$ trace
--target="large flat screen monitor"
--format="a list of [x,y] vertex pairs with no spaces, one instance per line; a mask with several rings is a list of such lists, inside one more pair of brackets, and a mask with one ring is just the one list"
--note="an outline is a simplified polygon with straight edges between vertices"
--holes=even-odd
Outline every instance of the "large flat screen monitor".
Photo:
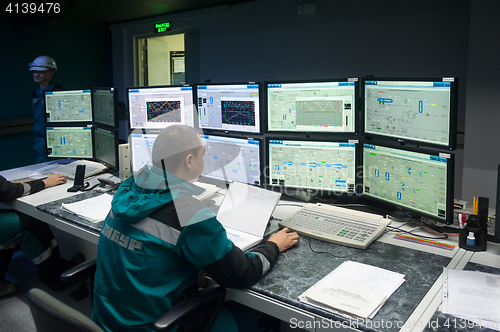
[[268,185],[285,188],[306,189],[320,193],[336,192],[354,194],[356,189],[356,143],[289,140],[267,139],[268,145]]
[[357,115],[358,78],[337,80],[310,82],[266,82],[267,112],[268,131],[316,132],[356,133]]
[[113,127],[118,128],[117,103],[117,92],[115,88],[92,88],[92,106],[94,118],[95,123],[101,125]]
[[155,86],[150,87],[140,87],[128,88],[128,103],[130,118],[130,127],[133,129],[137,128],[152,129],[162,129],[170,125],[181,124],[194,127],[193,97],[193,90],[191,86],[165,86],[161,87]]
[[394,205],[400,208],[414,212],[420,215],[432,218],[448,224],[453,223],[453,203],[454,163],[453,154],[435,152],[410,150],[406,148],[396,148],[371,144],[363,144],[363,196]]
[[456,78],[427,79],[415,79],[365,78],[364,83],[364,132],[367,137],[374,137],[391,141],[405,142],[451,149],[456,148],[456,136],[457,96],[458,82]]
[[90,89],[87,90],[72,90],[50,91],[45,91],[45,100],[46,122],[48,123],[73,122],[93,122],[91,91]]
[[259,84],[251,83],[246,84],[223,84],[197,85],[197,103],[200,127],[204,129],[210,129],[226,131],[236,131],[254,133],[261,133],[260,122],[260,88]]
[[104,164],[110,168],[114,169],[118,168],[118,145],[119,141],[118,136],[118,130],[114,129],[111,130],[103,128],[95,127],[94,130],[94,158],[95,160]]
[[259,186],[261,183],[261,170],[260,166],[261,160],[261,141],[256,139],[249,139],[226,137],[210,135],[201,135],[205,147],[203,176],[228,182],[236,181]]
[[152,159],[152,151],[154,143],[159,134],[159,130],[134,130],[129,137],[129,148],[131,156],[131,167],[133,175],[145,166],[152,167],[153,164]]
[[93,159],[93,142],[92,127],[88,127],[46,127],[46,148],[48,157],[88,159]]

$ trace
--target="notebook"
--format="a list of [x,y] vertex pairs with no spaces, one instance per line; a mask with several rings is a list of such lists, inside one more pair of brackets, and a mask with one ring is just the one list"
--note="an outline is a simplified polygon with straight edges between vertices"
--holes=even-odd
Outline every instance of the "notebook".
[[223,201],[217,214],[217,218],[225,228],[228,238],[238,247],[242,250],[246,250],[260,242],[263,239],[268,222],[282,194],[246,184],[234,181],[229,187]]

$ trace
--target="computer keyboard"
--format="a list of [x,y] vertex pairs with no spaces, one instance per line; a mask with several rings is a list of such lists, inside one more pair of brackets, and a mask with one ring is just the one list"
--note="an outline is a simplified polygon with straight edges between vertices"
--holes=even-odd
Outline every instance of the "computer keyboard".
[[300,234],[321,240],[351,247],[362,249],[366,248],[384,232],[390,221],[382,216],[323,204],[307,204],[303,208],[279,222],[279,226],[286,227]]
[[[76,164],[68,164],[67,165],[63,165],[49,171],[52,173],[64,175],[73,180],[76,172]],[[103,171],[103,169],[86,165],[84,178],[91,176]]]

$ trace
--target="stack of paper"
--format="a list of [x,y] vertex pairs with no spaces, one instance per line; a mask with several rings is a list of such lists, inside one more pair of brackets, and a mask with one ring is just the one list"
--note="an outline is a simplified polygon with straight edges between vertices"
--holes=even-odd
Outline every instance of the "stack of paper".
[[96,223],[104,220],[109,212],[111,208],[111,202],[114,197],[108,194],[104,194],[99,196],[83,200],[78,202],[66,204],[62,202],[62,208],[67,211],[91,222]]
[[[495,329],[500,331],[500,275],[486,273],[475,271],[471,271],[457,270],[444,268],[443,277],[443,303],[441,309],[443,313],[449,314],[464,320],[463,324],[468,326],[473,325]],[[465,320],[469,321],[473,324],[465,324]]]
[[301,295],[298,297],[301,301],[321,308],[330,311],[351,316],[365,318],[373,318],[385,302],[404,281],[404,275],[376,267],[351,261],[346,261],[337,268]]

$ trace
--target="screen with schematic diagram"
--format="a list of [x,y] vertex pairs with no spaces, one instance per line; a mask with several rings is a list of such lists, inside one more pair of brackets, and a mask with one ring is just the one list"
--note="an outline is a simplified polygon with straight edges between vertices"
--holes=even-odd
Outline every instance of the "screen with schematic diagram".
[[364,82],[364,133],[389,137],[399,140],[410,140],[435,145],[454,148],[456,132],[456,105],[454,89],[456,89],[454,79],[449,81],[427,81],[411,80],[406,81],[369,79]]
[[345,81],[323,82],[267,83],[268,131],[276,131],[317,132],[352,133],[356,132],[356,119],[357,81],[345,79]]
[[116,101],[116,90],[113,88],[93,88],[92,91],[92,106],[94,117],[94,121],[99,124],[116,127],[117,126]]
[[261,185],[260,154],[260,140],[253,139],[235,138],[210,135],[200,135],[205,147],[203,176],[229,182],[236,181],[253,185]]
[[448,223],[452,223],[453,211],[453,176],[454,168],[452,155],[444,153],[433,152],[425,153],[371,144],[363,144],[363,195],[390,203],[404,209],[408,209]]
[[133,174],[137,173],[140,169],[147,165],[150,169],[153,165],[152,156],[152,151],[154,143],[159,134],[159,131],[147,132],[135,131],[130,134],[129,141],[129,147],[131,155],[131,166]]
[[308,189],[320,191],[329,191],[351,193],[355,193],[356,179],[356,143],[344,142],[328,142],[268,139],[268,185],[275,186]]
[[200,127],[206,129],[260,133],[260,113],[259,84],[216,84],[212,85],[197,85],[197,103]]
[[171,125],[180,124],[194,127],[193,97],[193,90],[191,86],[173,86],[155,87],[147,87],[127,88],[128,96],[130,120],[130,127],[134,129],[139,128],[152,129],[156,128],[161,129]]
[[50,91],[45,91],[45,103],[46,121],[47,123],[62,122],[89,122],[93,121],[91,91],[90,89],[86,90],[72,90]]
[[110,130],[96,127],[94,130],[94,145],[95,159],[100,162],[102,162],[112,168],[117,168],[118,166],[117,158],[118,150],[118,134],[117,130]]
[[92,127],[46,127],[46,148],[48,157],[73,158],[85,158],[89,159],[93,158],[93,140]]

